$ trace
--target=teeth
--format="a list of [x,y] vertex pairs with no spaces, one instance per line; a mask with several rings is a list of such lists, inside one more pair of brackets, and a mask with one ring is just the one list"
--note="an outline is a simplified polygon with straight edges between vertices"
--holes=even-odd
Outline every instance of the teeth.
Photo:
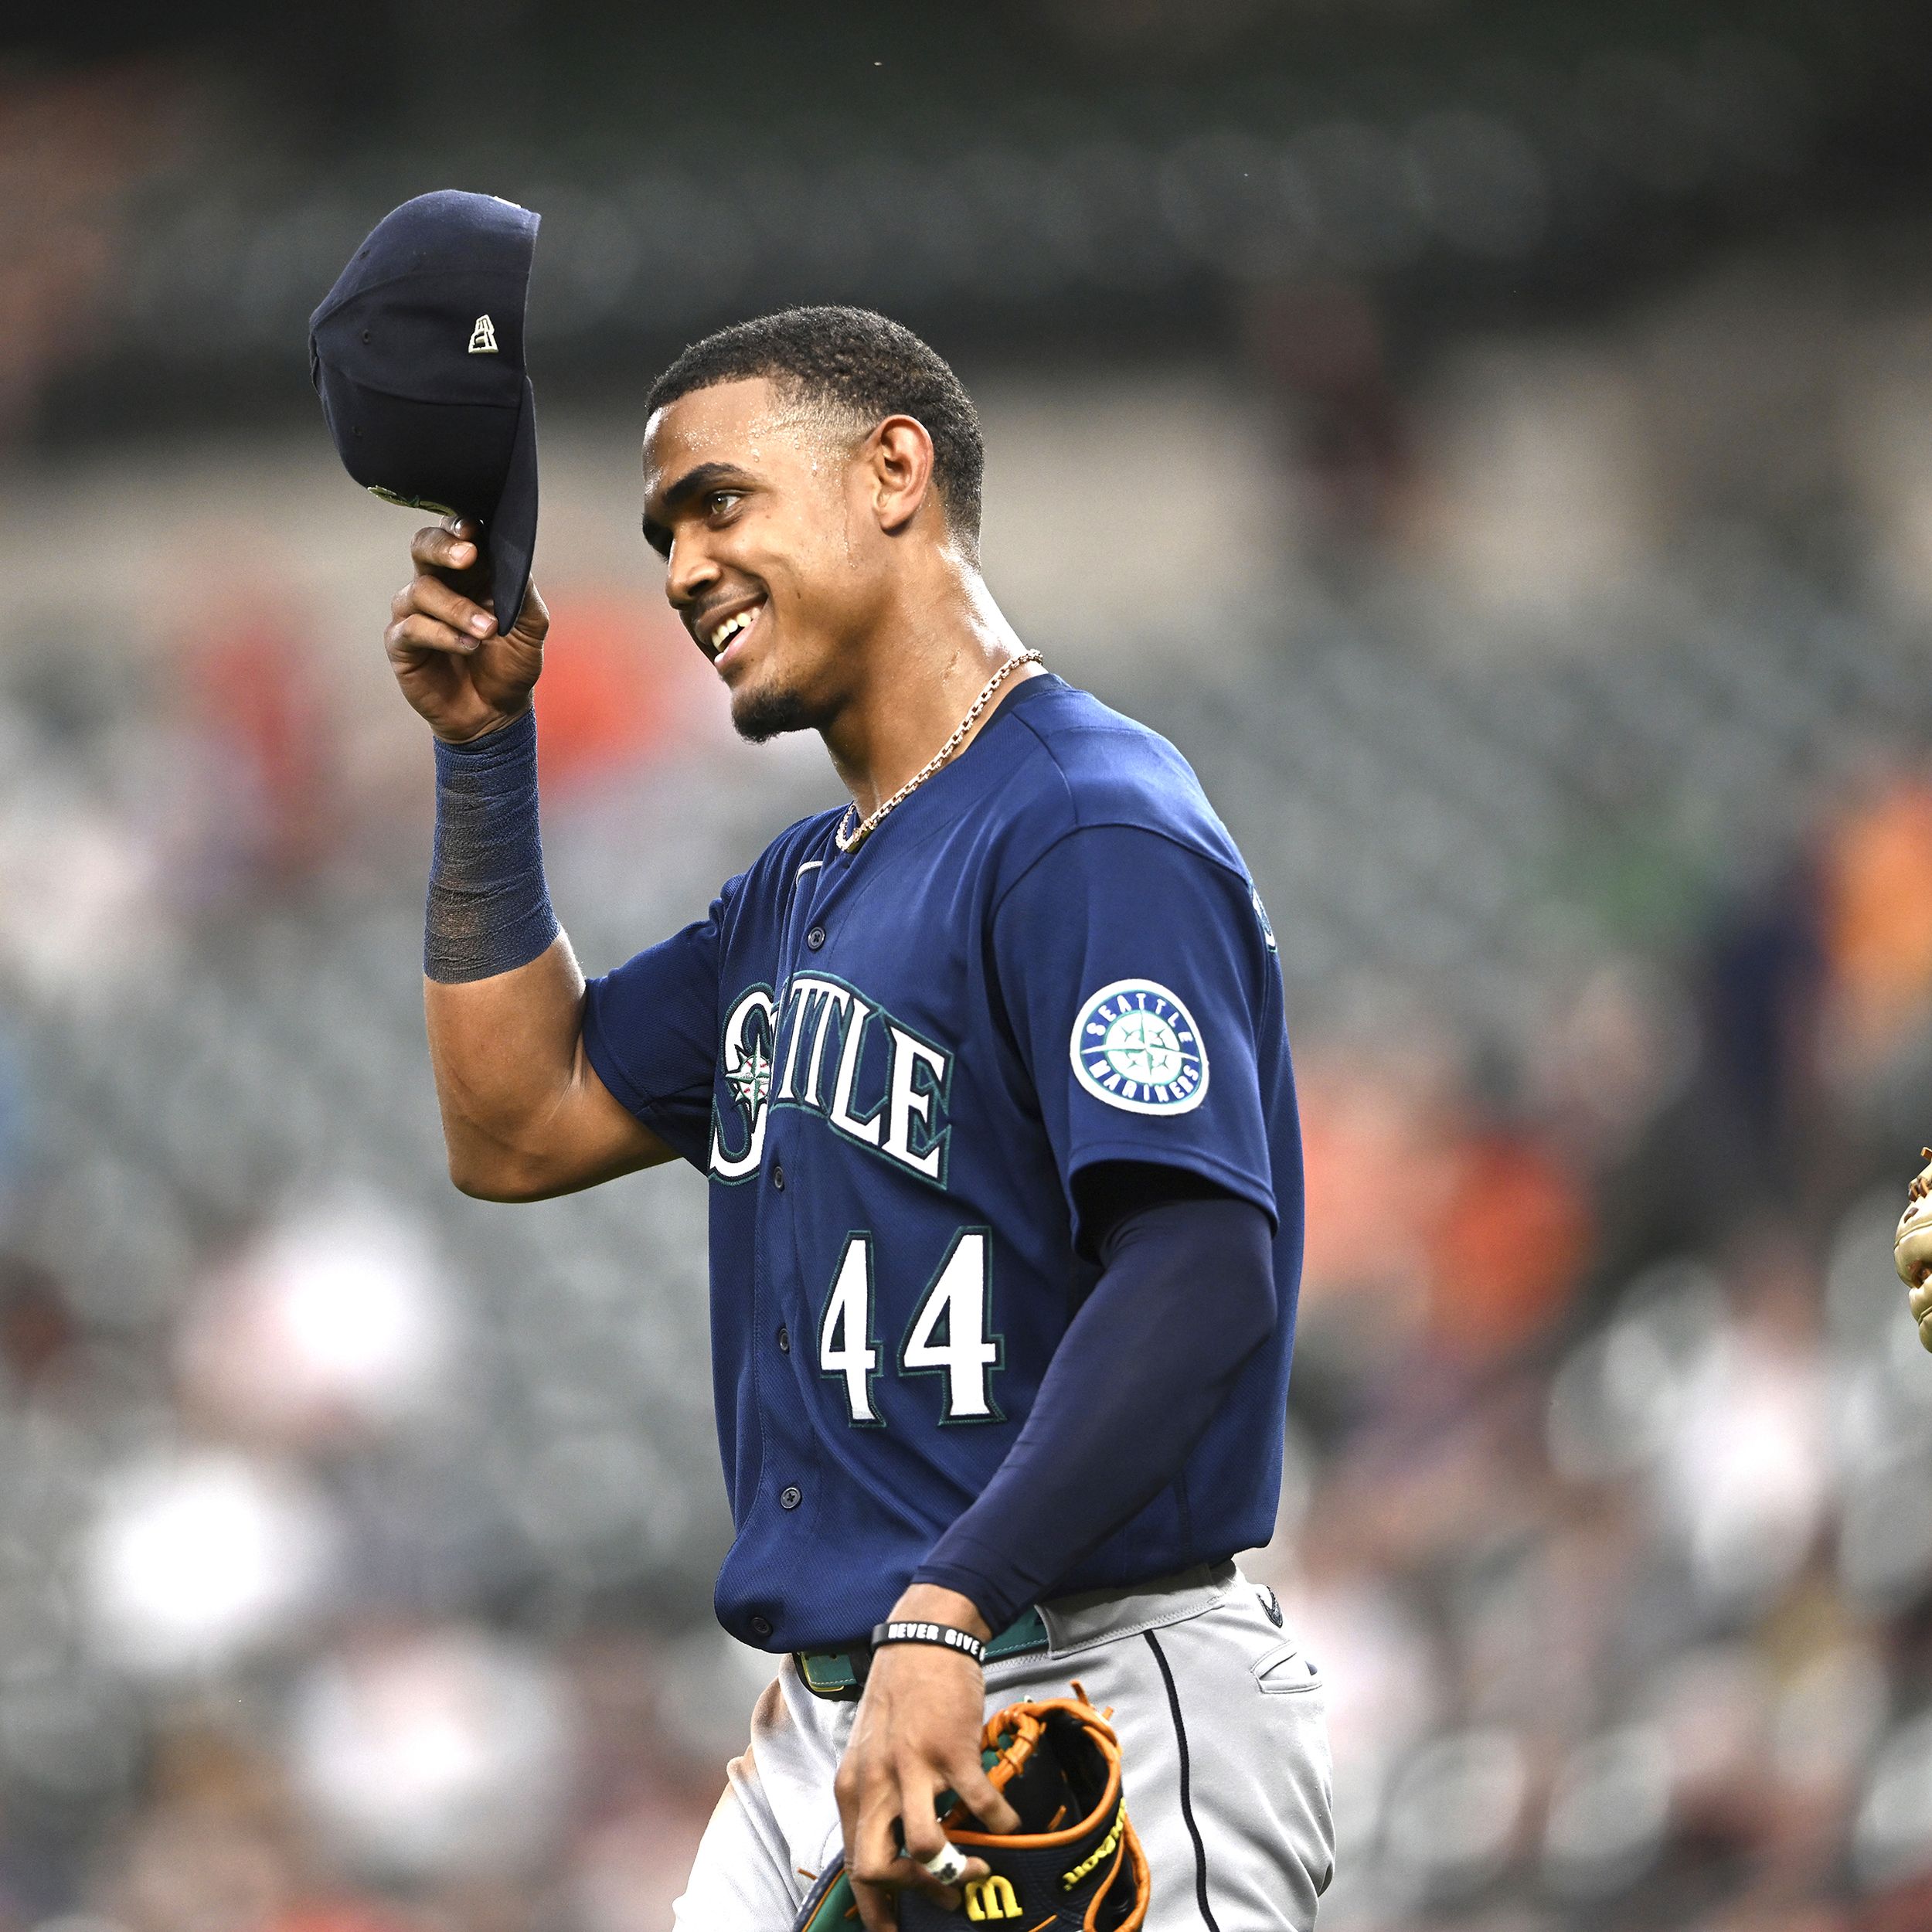
[[750,627],[755,620],[757,607],[753,607],[728,619],[717,627],[712,634],[711,641],[714,651],[721,650],[728,641],[740,631]]

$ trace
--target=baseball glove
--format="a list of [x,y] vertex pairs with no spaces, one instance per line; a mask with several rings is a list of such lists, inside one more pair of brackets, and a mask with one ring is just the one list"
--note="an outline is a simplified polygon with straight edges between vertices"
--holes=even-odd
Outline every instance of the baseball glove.
[[[991,1716],[982,1731],[982,1761],[988,1777],[1020,1817],[1018,1834],[991,1834],[956,1799],[940,1815],[947,1836],[958,1848],[985,1861],[990,1876],[966,1885],[961,1911],[968,1922],[1012,1925],[1019,1932],[1139,1932],[1150,1897],[1148,1866],[1124,1808],[1121,1756],[1114,1732],[1076,1682],[1077,1699],[1015,1702]],[[858,1922],[856,1906],[839,1860],[820,1875],[794,1922],[793,1932],[845,1932]],[[921,1893],[907,1889],[898,1901],[900,1932],[960,1932],[961,1913],[947,1911]]]
[[1932,1148],[1920,1150],[1929,1163],[1910,1185],[1907,1206],[1899,1223],[1895,1238],[1895,1261],[1898,1273],[1910,1291],[1909,1303],[1923,1345],[1932,1351]]

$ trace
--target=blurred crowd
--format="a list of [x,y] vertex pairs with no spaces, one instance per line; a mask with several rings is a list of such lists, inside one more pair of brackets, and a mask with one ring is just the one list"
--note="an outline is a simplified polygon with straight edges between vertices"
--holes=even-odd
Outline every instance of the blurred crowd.
[[[1857,605],[1731,532],[1636,581],[1586,621],[1621,656],[1577,650],[1557,616],[1536,652],[1495,661],[1430,645],[1397,587],[1304,585],[1274,612],[1267,649],[1170,675],[1185,640],[1154,638],[1094,681],[1190,751],[1250,855],[1280,937],[1308,1138],[1308,1243],[1280,1533],[1245,1564],[1289,1601],[1330,1698],[1342,1847],[1323,1923],[1367,1932],[1696,1925],[1713,1932],[1877,1932],[1932,1913],[1932,1684],[1917,1656],[1932,1611],[1932,1378],[1889,1268],[1889,1230],[1932,1107],[1932,915],[1913,882],[1932,832],[1932,758],[1913,624]],[[483,1932],[535,1923],[600,1932],[662,1926],[765,1668],[707,1623],[706,1588],[725,1534],[707,1420],[701,1182],[658,1175],[531,1209],[464,1202],[444,1182],[412,970],[427,787],[355,793],[285,628],[252,622],[107,687],[25,665],[12,682],[0,828],[0,964],[13,992],[0,1071],[0,1926],[120,1932]],[[687,917],[766,832],[825,792],[809,754],[757,767],[698,725],[687,668],[611,600],[566,587],[543,728],[553,888],[594,968]]]
[[1342,1847],[1328,1920],[1343,1925],[1692,1926],[1736,1932],[1920,1925],[1932,1917],[1932,1689],[1920,1655],[1932,1597],[1932,1376],[1889,1266],[1907,1145],[1872,1144],[1872,1083],[1911,1070],[1923,1094],[1929,1005],[1924,900],[1910,886],[1932,821],[1927,773],[1913,765],[1840,802],[1756,906],[1718,912],[1677,968],[1600,968],[1580,983],[1563,1030],[1542,1040],[1532,1082],[1485,1088],[1454,1045],[1404,1034],[1310,1064],[1311,1248],[1293,1409],[1304,1456],[1276,1545],[1255,1563],[1292,1601],[1329,1684]]
[[[702,1180],[666,1172],[527,1209],[464,1201],[446,1183],[414,976],[430,815],[427,761],[374,647],[403,527],[333,473],[300,367],[302,317],[376,214],[451,181],[518,196],[546,215],[531,315],[546,411],[543,583],[557,621],[539,702],[552,895],[591,971],[682,924],[779,826],[833,796],[816,745],[739,747],[641,560],[626,416],[649,371],[699,328],[790,299],[864,299],[930,332],[987,407],[992,587],[1053,665],[1175,739],[1247,854],[1278,937],[1307,1136],[1308,1239],[1278,1534],[1243,1563],[1288,1603],[1330,1702],[1340,1847],[1321,1923],[1341,1932],[1918,1932],[1932,1909],[1932,1377],[1890,1268],[1890,1232],[1932,1115],[1931,342],[1923,254],[1921,23],[1903,5],[1662,9],[1301,9],[1268,0],[1026,0],[979,46],[945,9],[873,23],[766,5],[733,46],[733,138],[685,83],[718,23],[631,11],[575,38],[553,9],[497,5],[475,36],[403,1],[152,32],[0,72],[0,1930],[5,1932],[660,1932],[768,1666],[716,1629],[708,1593],[728,1535],[710,1422]],[[492,110],[417,128],[421,71]],[[512,117],[488,51],[521,62]]]

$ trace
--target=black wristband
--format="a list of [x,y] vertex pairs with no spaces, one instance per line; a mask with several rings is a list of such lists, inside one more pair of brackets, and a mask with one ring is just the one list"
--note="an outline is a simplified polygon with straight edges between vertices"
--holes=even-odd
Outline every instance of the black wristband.
[[967,1631],[936,1622],[922,1620],[886,1621],[874,1627],[869,1640],[874,1651],[887,1645],[902,1643],[930,1644],[953,1650],[969,1657],[982,1668],[985,1662],[985,1644]]

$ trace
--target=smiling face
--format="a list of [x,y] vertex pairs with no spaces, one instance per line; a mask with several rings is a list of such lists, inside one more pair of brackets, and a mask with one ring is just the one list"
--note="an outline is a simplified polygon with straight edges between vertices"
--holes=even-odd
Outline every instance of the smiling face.
[[651,416],[644,443],[645,536],[667,560],[667,596],[730,690],[735,728],[756,742],[782,732],[823,726],[851,696],[859,666],[856,645],[872,631],[890,600],[891,546],[877,514],[878,481],[865,459],[870,440],[825,413],[787,400],[770,381],[760,378],[720,383],[679,396]]

